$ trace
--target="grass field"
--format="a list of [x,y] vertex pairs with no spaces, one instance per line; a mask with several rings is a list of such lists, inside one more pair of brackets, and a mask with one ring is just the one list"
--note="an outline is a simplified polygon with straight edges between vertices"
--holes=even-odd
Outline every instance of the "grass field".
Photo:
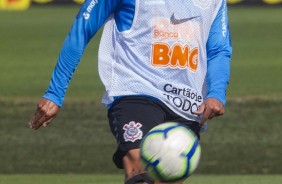
[[[76,184],[118,184],[122,183],[123,179],[121,175],[94,175],[96,176],[88,175],[11,175],[0,175],[0,184],[39,184],[37,183],[44,184]],[[201,184],[205,183],[214,184],[270,184],[281,184],[282,180],[282,176],[274,175],[265,175],[263,176],[255,175],[200,175],[194,175],[189,178],[184,184]]]
[[[84,183],[121,183],[122,179],[121,171],[117,171],[111,161],[111,155],[115,147],[115,143],[107,125],[106,110],[100,103],[103,92],[103,87],[98,77],[97,68],[97,50],[100,33],[94,38],[87,49],[80,65],[70,85],[64,106],[59,116],[52,125],[39,131],[33,131],[28,128],[27,124],[35,109],[35,105],[47,86],[61,46],[79,7],[46,7],[42,8],[32,8],[25,12],[0,12],[0,129],[0,174],[29,174],[27,175],[0,175],[0,184],[66,183],[73,184]],[[234,51],[230,86],[228,92],[228,102],[225,116],[212,120],[207,133],[202,134],[203,155],[197,174],[220,174],[218,175],[196,175],[191,178],[191,183],[244,184],[278,184],[282,183],[281,175],[282,171],[282,143],[280,139],[281,135],[282,111],[282,51],[282,12],[281,8],[266,8],[258,7],[252,8],[232,7],[230,11],[230,20]],[[277,174],[279,175],[249,175],[247,174]],[[245,174],[247,175],[223,175],[225,174]],[[97,175],[99,174],[117,174],[115,175]],[[35,173],[47,175],[31,175]],[[79,174],[94,174],[96,176]]]

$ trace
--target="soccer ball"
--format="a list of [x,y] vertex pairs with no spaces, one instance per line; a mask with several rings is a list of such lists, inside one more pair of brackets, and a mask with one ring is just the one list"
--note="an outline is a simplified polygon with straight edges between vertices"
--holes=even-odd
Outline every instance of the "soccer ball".
[[200,159],[201,149],[198,139],[192,130],[189,129],[183,125],[176,123],[171,122],[167,122],[159,125],[150,130],[146,135],[140,145],[142,163],[147,173],[154,181],[168,182],[166,183],[173,182],[183,181],[193,173],[197,167]]

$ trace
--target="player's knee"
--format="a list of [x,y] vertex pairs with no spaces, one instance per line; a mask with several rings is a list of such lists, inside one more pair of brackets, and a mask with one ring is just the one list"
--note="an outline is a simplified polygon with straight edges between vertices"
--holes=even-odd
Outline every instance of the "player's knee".
[[125,180],[125,184],[154,184],[154,181],[149,178],[146,174],[147,173],[142,173],[137,175],[136,175],[130,178],[126,181]]
[[150,180],[144,172],[144,170],[141,164],[140,154],[140,150],[138,149],[131,149],[133,150],[129,150],[125,156],[123,158],[123,165],[125,170],[126,180],[125,184],[137,184],[141,183],[149,184],[153,183],[154,182]]
[[129,150],[125,156],[123,158],[123,164],[125,171],[126,174],[134,173],[135,171],[135,174],[142,173],[143,171],[143,167],[141,166],[140,153],[139,154],[140,150],[138,149],[132,149],[134,150]]
[[140,160],[140,149],[132,149],[130,150],[129,150],[125,156],[130,160],[133,161]]

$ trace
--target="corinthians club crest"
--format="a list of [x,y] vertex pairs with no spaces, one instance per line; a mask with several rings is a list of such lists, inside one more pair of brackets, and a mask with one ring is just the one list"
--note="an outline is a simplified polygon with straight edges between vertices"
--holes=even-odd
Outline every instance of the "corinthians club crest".
[[123,135],[124,136],[124,140],[127,142],[132,141],[130,142],[134,142],[139,139],[142,139],[143,135],[143,133],[140,128],[142,127],[142,124],[138,122],[136,124],[134,121],[130,121],[132,122],[129,122],[129,124],[125,124],[123,127],[123,128],[125,131]]
[[206,9],[210,7],[211,1],[212,0],[193,0],[194,4],[199,7],[203,9]]

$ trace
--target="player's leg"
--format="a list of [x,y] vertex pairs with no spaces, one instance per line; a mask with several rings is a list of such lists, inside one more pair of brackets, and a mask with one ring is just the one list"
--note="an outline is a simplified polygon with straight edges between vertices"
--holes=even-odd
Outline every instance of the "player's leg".
[[123,165],[125,173],[125,180],[129,180],[128,179],[141,173],[144,173],[144,171],[141,164],[140,159],[139,149],[130,149],[123,158]]
[[[125,184],[167,184],[165,183],[159,182],[155,182],[155,183],[147,176],[141,165],[140,154],[140,149],[131,149],[133,150],[129,150],[125,156],[123,157],[123,161],[125,172],[126,177],[125,182]],[[176,183],[174,184],[183,184],[180,182]]]
[[113,157],[113,160],[117,167],[125,170],[125,180],[126,184],[131,184],[144,183],[153,184],[153,181],[148,178],[145,173],[141,165],[140,155],[139,150],[139,146],[143,138],[149,130],[160,123],[164,122],[165,115],[163,111],[155,101],[149,98],[145,97],[125,97],[116,101],[110,109],[109,108],[108,115],[109,121],[112,132],[116,139],[118,144],[118,148]]
[[146,174],[141,164],[140,155],[140,149],[131,149],[133,150],[129,150],[125,156],[123,158],[123,165],[125,173],[125,184],[148,184],[152,184],[154,183]]

